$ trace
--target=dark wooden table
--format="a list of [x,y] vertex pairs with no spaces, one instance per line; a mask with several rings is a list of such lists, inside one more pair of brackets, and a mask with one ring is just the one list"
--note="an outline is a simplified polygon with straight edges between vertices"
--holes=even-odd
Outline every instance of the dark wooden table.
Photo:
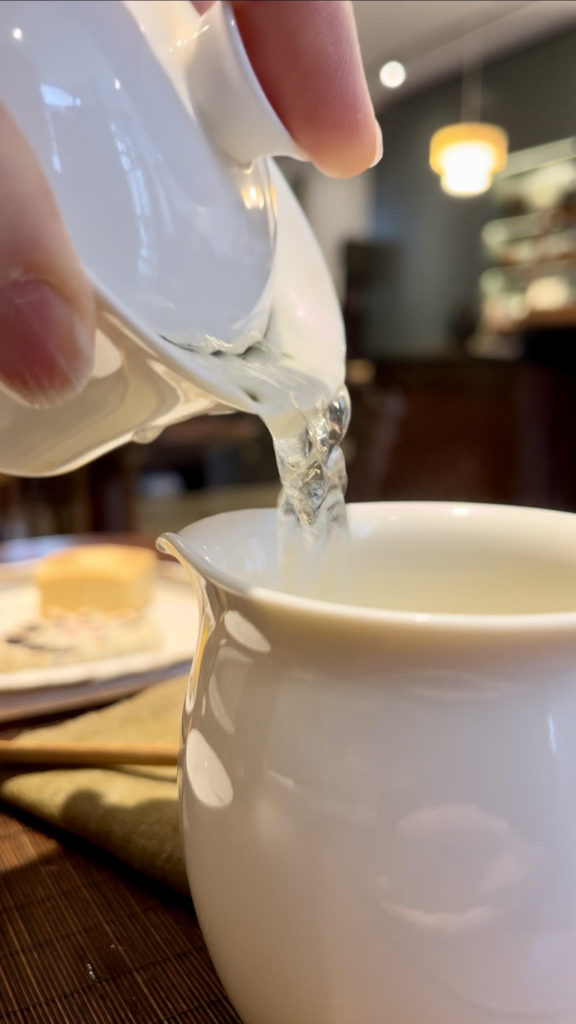
[[35,823],[16,818],[10,811],[0,806],[0,1021],[12,1024],[180,1024],[238,1024],[238,1018],[229,1004],[212,967],[189,899],[157,888],[91,848],[72,839],[50,833]]
[[[229,1003],[214,972],[195,917],[191,899],[158,887],[94,848],[0,804],[0,1024],[193,1024],[238,1024],[239,1020]],[[26,558],[61,545],[61,539],[51,539],[0,548],[0,559]]]

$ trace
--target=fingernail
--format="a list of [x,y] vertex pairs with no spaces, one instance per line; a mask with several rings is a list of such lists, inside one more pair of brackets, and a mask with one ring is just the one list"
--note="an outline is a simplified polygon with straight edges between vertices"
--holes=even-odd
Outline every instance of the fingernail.
[[29,405],[39,407],[60,403],[72,397],[82,390],[89,378],[92,364],[93,340],[75,312],[65,299],[45,281],[32,279],[12,281],[0,288],[0,384],[14,396]]
[[381,128],[378,122],[375,120],[376,132],[376,149],[375,156],[372,163],[371,162],[370,169],[378,164],[382,157],[383,153],[383,137]]

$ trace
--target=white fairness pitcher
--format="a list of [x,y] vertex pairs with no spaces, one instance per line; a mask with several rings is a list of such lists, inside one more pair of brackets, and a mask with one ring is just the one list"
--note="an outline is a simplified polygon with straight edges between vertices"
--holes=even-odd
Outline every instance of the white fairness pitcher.
[[180,788],[186,866],[198,918],[216,968],[244,1024],[576,1024],[576,516],[559,512],[485,505],[387,502],[349,506],[349,544],[333,546],[311,594],[287,588],[277,556],[275,511],[236,511],[205,519],[159,541],[190,570],[202,609],[198,644],[185,706]]

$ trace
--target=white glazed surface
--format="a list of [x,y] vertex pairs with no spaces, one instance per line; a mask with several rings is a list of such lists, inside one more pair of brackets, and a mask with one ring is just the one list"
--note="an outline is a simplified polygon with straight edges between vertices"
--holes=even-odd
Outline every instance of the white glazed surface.
[[215,2],[202,19],[204,30],[198,33],[188,71],[189,86],[194,97],[194,105],[206,128],[209,136],[226,153],[241,164],[247,166],[258,157],[287,155],[297,159],[306,159],[270,105],[251,66],[236,30],[234,13],[228,5]]
[[[262,162],[246,168],[222,159],[199,126],[186,86],[186,70],[194,49],[199,19],[191,4],[170,2],[159,18],[156,2],[124,4],[115,0],[47,0],[41,3],[4,0],[0,11],[0,96],[31,141],[51,185],[82,262],[93,280],[122,301],[149,329],[172,340],[201,344],[205,334],[232,343],[260,302],[270,276],[273,254],[266,165]],[[243,190],[261,195],[261,204],[244,202]],[[262,308],[254,326],[262,331],[266,325],[267,311]]]
[[[198,88],[204,56],[196,67],[192,60],[200,21],[188,0],[4,0],[0,5],[0,96],[33,145],[55,194],[73,241],[94,286],[99,306],[95,372],[83,393],[62,406],[29,410],[8,394],[0,393],[1,471],[24,476],[44,476],[70,470],[131,439],[149,440],[169,423],[226,407],[261,412],[238,382],[226,375],[213,357],[185,350],[187,345],[202,349],[213,335],[235,351],[265,334],[266,344],[297,358],[306,373],[322,367],[329,387],[336,391],[344,376],[344,333],[338,302],[318,246],[296,200],[273,162],[263,159],[246,166],[227,158],[209,142],[194,113],[190,88]],[[252,75],[245,94],[256,105],[252,74],[230,21],[211,15],[209,30],[225,43],[222,111],[237,55],[237,77]],[[259,105],[262,153],[271,152],[271,137],[284,153],[289,147],[272,110]]]
[[[204,622],[184,720],[185,749],[181,784],[184,840],[192,894],[214,962],[242,1018],[250,1024],[572,1024],[576,1016],[576,517],[560,513],[494,507],[393,504],[351,507],[353,544],[361,563],[377,565],[385,595],[387,568],[396,580],[395,552],[401,548],[406,575],[425,584],[418,609],[418,586],[411,588],[412,611],[328,604],[263,589],[274,554],[274,511],[235,513],[198,523],[164,542],[204,580]],[[484,593],[469,587],[471,572],[482,590],[493,583],[495,615]],[[443,598],[432,612],[432,578]],[[512,582],[522,613],[513,604]]]

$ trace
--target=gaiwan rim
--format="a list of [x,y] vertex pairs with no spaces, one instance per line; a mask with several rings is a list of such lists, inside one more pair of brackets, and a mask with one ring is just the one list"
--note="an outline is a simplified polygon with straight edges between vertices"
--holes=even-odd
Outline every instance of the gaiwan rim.
[[[370,626],[408,627],[420,631],[482,632],[496,634],[523,634],[551,632],[555,635],[576,632],[576,557],[574,566],[575,584],[575,611],[544,612],[509,614],[407,611],[360,606],[289,594],[275,589],[245,582],[239,577],[217,567],[191,543],[191,534],[211,523],[220,530],[227,523],[247,517],[268,520],[276,515],[276,508],[253,508],[220,513],[197,520],[178,533],[165,532],[156,540],[158,550],[171,555],[198,572],[202,578],[251,601],[276,610],[316,617],[323,620],[355,622]],[[347,511],[353,522],[369,520],[374,513],[389,518],[411,515],[431,517],[478,517],[486,520],[519,519],[519,526],[531,526],[536,534],[545,529],[572,533],[572,542],[576,549],[576,513],[526,506],[473,502],[413,501],[347,503]]]

